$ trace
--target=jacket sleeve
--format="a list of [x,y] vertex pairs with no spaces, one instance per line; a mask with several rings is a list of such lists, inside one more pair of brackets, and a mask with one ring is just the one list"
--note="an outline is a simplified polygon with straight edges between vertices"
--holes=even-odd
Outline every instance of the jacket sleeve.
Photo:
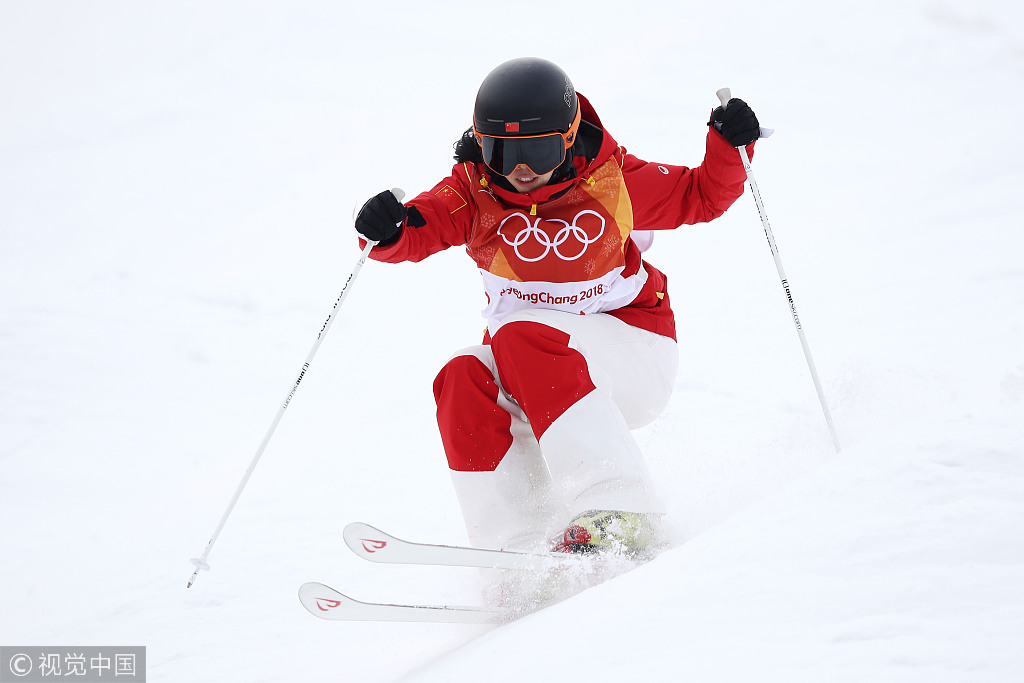
[[[460,165],[454,168],[452,174],[429,190],[421,193],[404,205],[411,209],[415,207],[425,220],[425,224],[419,227],[409,226],[408,218],[398,241],[385,247],[375,247],[370,253],[370,258],[379,261],[394,263],[405,261],[418,262],[433,254],[454,246],[467,244],[472,229],[474,206],[469,195],[470,180],[468,169]],[[360,239],[361,246],[365,246],[365,241]]]
[[[705,158],[699,167],[691,168],[644,161],[622,150],[623,175],[633,208],[635,230],[673,229],[681,225],[708,222],[721,215],[742,195],[746,176],[738,150],[734,148],[716,131],[708,129]],[[752,158],[754,142],[746,148]]]

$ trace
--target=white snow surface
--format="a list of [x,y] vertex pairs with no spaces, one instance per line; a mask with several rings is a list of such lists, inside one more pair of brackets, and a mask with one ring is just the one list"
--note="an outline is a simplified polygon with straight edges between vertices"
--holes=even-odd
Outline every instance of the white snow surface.
[[[757,3],[501,3],[187,2],[2,2],[0,17],[0,645],[146,645],[149,681],[913,681],[1024,681],[1024,219],[1019,151],[1024,115],[1024,5],[1010,0]],[[450,354],[481,339],[483,299],[474,265],[456,248],[419,264],[366,264],[209,558],[212,569],[184,587],[200,555],[359,255],[351,227],[352,209],[385,187],[426,190],[450,169],[452,143],[468,125],[478,82],[500,60],[542,55],[564,66],[622,145],[650,161],[697,165],[716,89],[729,86],[777,133],[757,146],[754,169],[844,449],[834,452],[750,191],[720,220],[659,235],[647,257],[669,276],[683,357],[675,396],[662,420],[636,433],[670,510],[674,547],[649,564],[507,626],[322,622],[299,606],[298,585],[320,580],[361,600],[474,603],[475,570],[376,566],[353,557],[340,540],[345,523],[361,519],[407,539],[461,544],[465,534],[434,423],[431,381]]]

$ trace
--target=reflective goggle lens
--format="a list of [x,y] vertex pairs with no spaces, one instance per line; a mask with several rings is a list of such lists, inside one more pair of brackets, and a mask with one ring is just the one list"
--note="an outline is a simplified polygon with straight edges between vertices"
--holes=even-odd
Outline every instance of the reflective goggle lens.
[[517,166],[524,164],[535,174],[542,175],[557,168],[565,158],[566,150],[564,136],[558,132],[547,135],[526,137],[495,137],[484,135],[479,135],[484,162],[490,169],[503,176],[511,175]]

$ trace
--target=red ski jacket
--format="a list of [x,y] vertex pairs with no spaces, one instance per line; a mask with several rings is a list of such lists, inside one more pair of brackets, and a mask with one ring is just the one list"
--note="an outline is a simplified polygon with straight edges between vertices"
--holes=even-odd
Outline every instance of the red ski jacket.
[[591,154],[573,156],[574,176],[525,194],[502,187],[483,163],[460,163],[453,167],[451,175],[405,204],[420,211],[427,224],[417,228],[406,225],[398,242],[371,250],[370,257],[383,262],[417,261],[452,246],[464,246],[480,270],[488,303],[483,312],[490,328],[509,315],[526,308],[548,308],[580,314],[604,312],[640,328],[675,339],[675,325],[667,290],[667,277],[640,257],[650,244],[653,231],[710,221],[725,212],[742,193],[746,176],[739,153],[716,131],[709,127],[703,164],[693,168],[644,161],[626,152],[604,129],[591,104],[579,94],[583,121],[591,125]]

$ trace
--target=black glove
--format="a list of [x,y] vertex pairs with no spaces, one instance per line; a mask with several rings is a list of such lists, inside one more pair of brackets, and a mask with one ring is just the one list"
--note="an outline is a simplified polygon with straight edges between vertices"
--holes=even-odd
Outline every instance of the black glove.
[[760,138],[760,127],[756,116],[752,109],[742,99],[729,99],[728,106],[724,109],[720,106],[713,111],[709,125],[713,125],[733,147],[744,146]]
[[407,222],[412,227],[422,227],[426,222],[416,207],[408,209],[398,200],[392,191],[386,190],[369,199],[360,210],[355,220],[356,231],[369,241],[377,242],[379,246],[387,246],[398,241],[402,233],[403,225]]

